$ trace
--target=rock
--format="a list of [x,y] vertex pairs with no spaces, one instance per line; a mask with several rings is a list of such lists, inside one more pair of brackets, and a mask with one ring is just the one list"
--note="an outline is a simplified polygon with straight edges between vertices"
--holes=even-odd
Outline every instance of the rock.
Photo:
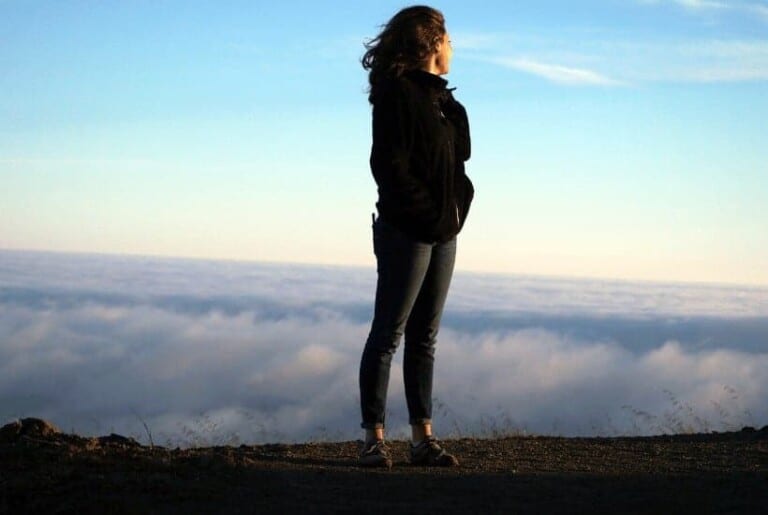
[[3,426],[0,430],[0,443],[11,443],[15,441],[20,434],[22,427],[22,423],[17,420]]
[[0,443],[11,443],[17,441],[21,436],[40,437],[47,437],[62,433],[57,427],[51,423],[42,419],[29,417],[14,421],[0,428]]
[[25,436],[44,437],[50,436],[61,433],[61,432],[56,426],[49,422],[41,419],[29,417],[31,418],[25,418],[20,420],[22,427],[20,433]]
[[98,440],[101,445],[122,445],[126,446],[133,447],[141,446],[141,444],[134,439],[117,434],[111,433],[110,435],[98,437]]

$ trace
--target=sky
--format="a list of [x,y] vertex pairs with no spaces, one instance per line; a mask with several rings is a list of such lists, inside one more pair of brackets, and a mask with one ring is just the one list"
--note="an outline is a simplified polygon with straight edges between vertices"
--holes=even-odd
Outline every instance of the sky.
[[[116,433],[165,446],[183,446],[324,440],[354,440],[361,437],[357,376],[360,357],[371,319],[375,270],[361,267],[316,266],[170,258],[18,251],[0,251],[0,424],[28,416],[47,419],[64,431],[93,436]],[[436,349],[433,420],[438,438],[524,434],[572,436],[620,436],[737,430],[768,425],[768,355],[765,337],[768,332],[768,288],[661,282],[550,278],[458,272],[454,279]],[[387,432],[392,440],[409,437],[399,350],[393,361],[387,408]]]
[[[0,249],[24,249],[373,267],[369,216],[375,208],[376,188],[369,169],[370,109],[366,102],[366,74],[359,64],[364,44],[404,3],[386,1],[324,2],[82,1],[0,0]],[[570,1],[441,1],[455,50],[449,82],[469,113],[474,153],[466,168],[476,187],[476,199],[459,243],[458,270],[569,277],[768,285],[768,147],[764,143],[768,98],[768,1],[638,0]]]

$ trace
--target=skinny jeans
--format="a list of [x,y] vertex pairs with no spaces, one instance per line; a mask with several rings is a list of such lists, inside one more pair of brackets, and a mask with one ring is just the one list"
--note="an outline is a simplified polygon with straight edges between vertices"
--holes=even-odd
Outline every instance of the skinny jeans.
[[435,345],[441,317],[454,269],[456,250],[456,237],[447,242],[431,243],[416,241],[379,217],[373,224],[373,241],[378,273],[373,320],[361,359],[359,376],[362,428],[373,429],[385,427],[386,400],[392,359],[404,334],[403,378],[410,425],[432,423],[432,392]]

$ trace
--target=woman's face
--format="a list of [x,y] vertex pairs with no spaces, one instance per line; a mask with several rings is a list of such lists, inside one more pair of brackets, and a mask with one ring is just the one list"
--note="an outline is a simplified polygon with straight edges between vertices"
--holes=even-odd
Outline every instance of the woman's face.
[[447,30],[439,44],[438,45],[434,62],[437,69],[437,73],[440,75],[447,74],[450,69],[450,62],[452,58],[453,52],[449,35]]

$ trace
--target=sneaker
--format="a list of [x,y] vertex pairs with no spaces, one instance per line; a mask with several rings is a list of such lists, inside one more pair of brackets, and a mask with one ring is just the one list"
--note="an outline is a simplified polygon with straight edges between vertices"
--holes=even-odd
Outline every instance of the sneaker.
[[410,450],[410,460],[413,465],[417,465],[443,467],[454,467],[460,465],[456,457],[446,452],[439,444],[436,438],[432,437],[427,438],[415,446],[411,443]]
[[387,468],[391,468],[392,464],[392,460],[390,454],[390,450],[384,440],[376,440],[365,444],[359,456],[359,465],[366,467]]

